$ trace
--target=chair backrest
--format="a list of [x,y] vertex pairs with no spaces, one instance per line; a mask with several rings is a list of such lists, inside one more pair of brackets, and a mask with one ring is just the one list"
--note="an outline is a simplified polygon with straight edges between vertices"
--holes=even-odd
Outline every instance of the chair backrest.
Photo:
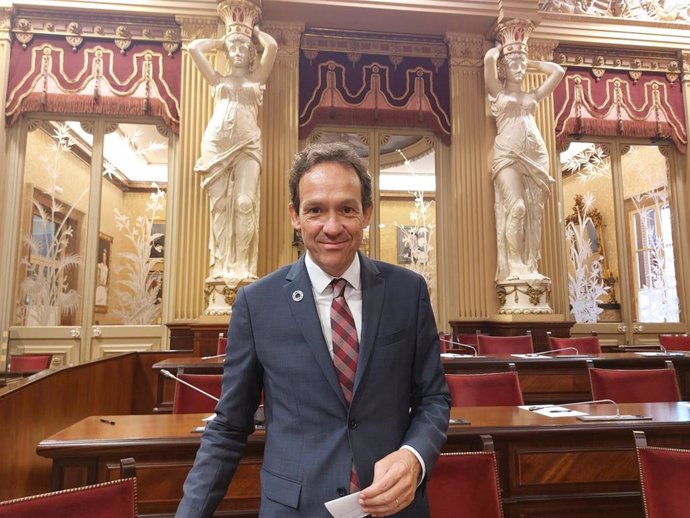
[[533,343],[531,334],[526,335],[510,336],[501,336],[477,335],[477,347],[479,355],[490,354],[525,354],[533,352]]
[[472,452],[444,453],[439,456],[429,479],[426,490],[428,496],[431,518],[503,518],[497,463],[494,451]]
[[[599,354],[602,352],[600,342],[598,336],[572,337],[568,338],[562,337],[555,337],[548,335],[548,343],[550,350],[555,350],[569,348],[575,348],[578,354]],[[564,351],[563,354],[573,354],[573,352]]]
[[129,477],[102,483],[31,496],[0,502],[0,518],[34,518],[38,517],[57,518],[137,518],[137,497],[134,459],[121,459],[122,474]]
[[227,337],[226,337],[221,334],[218,338],[217,343],[217,349],[216,354],[218,355],[225,354],[227,345]]
[[[173,400],[173,414],[190,413],[210,413],[214,412],[216,405],[216,401],[209,397],[195,390],[180,382],[176,382]],[[217,374],[210,375],[202,374],[186,374],[182,373],[177,376],[182,380],[216,397],[220,398],[222,374]]]
[[515,406],[525,404],[516,371],[507,372],[468,374],[446,374],[446,380],[448,384],[451,396],[451,405],[460,407],[465,406]]
[[477,338],[481,332],[478,331],[474,333],[457,333],[455,342],[456,341],[460,343],[465,344],[476,346],[478,342]]
[[686,335],[680,335],[660,334],[658,337],[660,345],[664,347],[667,350],[675,350],[690,351],[690,336]]
[[672,402],[681,401],[681,396],[675,370],[671,362],[667,362],[667,368],[660,369],[627,370],[594,368],[592,362],[588,362],[591,388],[593,399],[610,399],[618,403]]
[[44,355],[30,355],[10,355],[9,371],[15,373],[35,373],[46,369],[50,366],[51,355],[48,354]]
[[654,447],[647,446],[645,441],[644,445],[636,444],[637,457],[646,518],[687,518],[690,507],[690,462],[690,450]]

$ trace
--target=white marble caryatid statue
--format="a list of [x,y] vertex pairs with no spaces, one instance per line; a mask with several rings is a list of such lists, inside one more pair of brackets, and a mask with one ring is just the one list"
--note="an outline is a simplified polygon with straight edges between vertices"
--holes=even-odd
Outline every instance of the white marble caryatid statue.
[[[189,52],[199,70],[211,87],[215,100],[214,111],[202,137],[200,157],[193,170],[202,175],[201,185],[209,196],[211,215],[210,248],[210,272],[207,284],[220,281],[233,289],[241,282],[254,280],[257,275],[260,173],[262,164],[261,132],[257,122],[258,111],[262,102],[263,92],[277,55],[277,44],[273,37],[261,31],[257,22],[260,12],[258,6],[247,0],[230,0],[219,3],[218,11],[226,26],[226,34],[221,39],[196,39],[189,44]],[[205,53],[225,50],[229,68],[228,73],[224,75],[215,70]],[[257,54],[257,47],[263,50]]]
[[[535,113],[539,102],[551,94],[564,75],[564,69],[556,63],[529,60],[527,54],[527,38],[533,27],[527,20],[511,20],[499,25],[496,30],[497,46],[487,52],[484,59],[485,68],[484,72],[492,113],[496,117],[497,132],[491,170],[495,194],[495,210],[497,237],[497,282],[519,280],[532,281],[545,279],[538,271],[541,231],[545,199],[550,195],[550,186],[554,181],[549,172],[549,158],[546,147],[535,120]],[[528,68],[547,74],[547,78],[534,90],[524,92],[522,85]]]

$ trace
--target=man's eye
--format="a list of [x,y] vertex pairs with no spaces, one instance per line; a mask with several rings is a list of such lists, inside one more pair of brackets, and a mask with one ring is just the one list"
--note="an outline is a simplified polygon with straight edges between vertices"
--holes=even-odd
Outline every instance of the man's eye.
[[305,213],[308,214],[317,214],[321,212],[319,208],[317,207],[314,207],[306,209]]

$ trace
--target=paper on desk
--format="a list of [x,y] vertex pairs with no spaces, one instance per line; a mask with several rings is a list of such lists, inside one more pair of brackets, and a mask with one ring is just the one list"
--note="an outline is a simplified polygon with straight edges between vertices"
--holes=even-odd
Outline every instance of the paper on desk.
[[325,506],[334,518],[362,518],[368,516],[368,514],[363,512],[358,502],[359,492],[356,492],[340,498],[325,502]]
[[461,358],[474,357],[474,355],[467,354],[451,353],[440,353],[441,358]]
[[580,411],[565,407],[550,405],[524,405],[519,407],[519,408],[549,417],[575,417],[589,414]]
[[529,353],[519,354],[515,353],[510,355],[513,357],[521,358],[536,359],[534,358],[541,359],[546,358],[551,360],[554,356],[536,354],[534,353]]

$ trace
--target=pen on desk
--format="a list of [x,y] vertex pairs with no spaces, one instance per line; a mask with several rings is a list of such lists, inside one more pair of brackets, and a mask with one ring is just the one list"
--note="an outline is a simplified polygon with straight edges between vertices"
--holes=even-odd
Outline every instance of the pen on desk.
[[567,413],[572,412],[572,410],[566,409],[554,409],[552,410],[547,410],[548,413]]
[[116,424],[115,421],[110,420],[105,418],[100,418],[100,422],[107,424],[114,425]]

